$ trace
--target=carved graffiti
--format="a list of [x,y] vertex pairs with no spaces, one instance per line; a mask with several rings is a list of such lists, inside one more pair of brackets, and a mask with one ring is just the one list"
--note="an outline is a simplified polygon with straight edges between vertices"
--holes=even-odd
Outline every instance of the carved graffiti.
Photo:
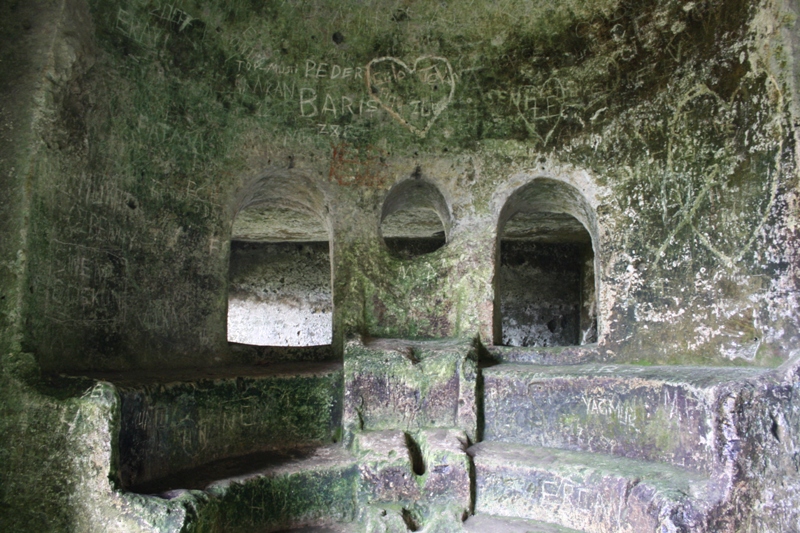
[[437,119],[452,101],[455,91],[455,79],[451,65],[446,58],[431,56],[421,56],[410,67],[399,59],[392,57],[382,57],[374,59],[367,65],[366,74],[367,89],[371,98],[404,127],[422,139],[426,136]]

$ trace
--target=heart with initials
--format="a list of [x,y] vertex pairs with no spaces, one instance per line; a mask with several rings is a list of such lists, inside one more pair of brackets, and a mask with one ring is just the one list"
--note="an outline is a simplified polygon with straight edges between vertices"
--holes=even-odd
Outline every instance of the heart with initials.
[[446,58],[431,56],[420,56],[410,68],[406,63],[396,58],[387,56],[374,59],[367,65],[365,79],[370,96],[396,120],[410,131],[421,138],[425,137],[436,120],[452,101],[455,90],[455,80],[452,67]]

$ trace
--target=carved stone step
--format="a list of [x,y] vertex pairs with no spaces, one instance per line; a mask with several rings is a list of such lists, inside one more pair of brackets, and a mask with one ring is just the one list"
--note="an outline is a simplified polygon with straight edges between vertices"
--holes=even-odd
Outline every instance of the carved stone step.
[[[344,527],[339,524],[352,522],[357,515],[356,490],[358,475],[356,463],[351,454],[338,444],[324,447],[286,451],[270,455],[250,456],[222,461],[158,481],[158,485],[141,489],[153,489],[158,495],[149,497],[166,499],[178,509],[193,509],[185,514],[184,529],[249,533],[254,531],[263,532],[308,526],[333,528]],[[211,482],[211,478],[221,474],[227,476]]]
[[711,472],[725,460],[725,436],[721,428],[729,423],[725,403],[742,381],[763,374],[765,370],[740,368],[665,367],[590,364],[567,366],[545,366],[521,364],[502,364],[483,369],[485,426],[483,436],[485,440],[511,442],[541,446],[608,453],[627,457],[666,462]]
[[558,525],[537,521],[518,518],[501,517],[483,514],[470,516],[464,523],[464,531],[467,533],[583,533],[576,530],[571,529]]
[[474,460],[476,483],[475,513],[546,521],[591,533],[638,533],[672,531],[698,532],[705,531],[703,523],[708,507],[716,498],[709,495],[710,483],[703,474],[673,466],[606,455],[496,442],[482,442],[468,449]]
[[477,425],[476,383],[478,354],[470,338],[456,338],[412,341],[400,339],[352,339],[345,345],[344,366],[344,394],[343,425],[346,440],[359,431],[399,430],[413,432],[433,428],[459,428],[471,439],[475,440]]
[[391,530],[402,525],[402,529],[433,531],[446,527],[450,530],[455,523],[460,529],[461,518],[469,512],[471,505],[471,461],[466,453],[467,435],[459,429],[436,428],[423,430],[413,434],[390,430],[357,433],[354,437],[353,449],[358,461],[360,474],[359,503],[364,508],[371,507],[379,513],[367,512],[364,520],[375,524],[374,528]]
[[596,343],[578,346],[519,347],[513,346],[490,346],[486,348],[485,358],[498,363],[524,363],[540,365],[574,365],[589,362],[596,359],[599,355]]
[[338,439],[341,426],[342,362],[297,362],[201,371],[174,371],[155,374],[125,373],[95,376],[116,384],[121,400],[121,423],[119,439],[120,476],[123,487],[134,487],[221,459],[280,449],[324,445]]
[[[311,525],[290,529],[284,529],[279,531],[269,532],[272,533],[358,533],[360,530],[355,524],[333,524],[327,524]],[[254,533],[268,533],[262,530]]]

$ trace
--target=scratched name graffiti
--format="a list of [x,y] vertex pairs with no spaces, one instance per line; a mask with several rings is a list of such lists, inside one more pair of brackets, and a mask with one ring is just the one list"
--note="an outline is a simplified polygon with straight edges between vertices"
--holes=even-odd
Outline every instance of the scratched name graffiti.
[[165,38],[165,32],[159,28],[153,26],[145,21],[140,20],[131,12],[123,8],[119,8],[115,22],[115,31],[130,39],[142,47],[148,49],[155,49]]
[[522,86],[511,89],[491,89],[486,94],[488,102],[516,115],[525,126],[532,139],[546,147],[553,139],[559,127],[569,120],[575,120],[582,122],[580,116],[591,110],[583,104],[579,90],[571,84],[566,84],[556,78],[550,78],[539,84]]
[[330,64],[323,62],[318,63],[310,59],[306,59],[304,74],[304,78],[328,79],[335,80],[345,80],[354,79],[359,80],[363,79],[364,73],[364,68],[360,66],[344,66],[337,64]]
[[369,96],[383,109],[398,122],[411,132],[421,138],[426,136],[437,119],[451,103],[455,93],[456,83],[452,67],[446,57],[424,56],[417,58],[411,66],[396,58],[387,56],[374,59],[367,65],[365,76]]
[[[307,59],[303,66],[271,62],[266,58],[255,58],[249,48],[244,51],[250,54],[249,59],[232,59],[237,65],[236,94],[251,95],[258,98],[256,116],[273,117],[272,105],[294,102],[299,118],[310,119],[316,135],[347,139],[353,124],[340,124],[361,116],[377,113],[380,109],[379,104],[367,95],[363,88],[365,67],[353,65],[349,66]],[[246,45],[237,41],[237,47]]]
[[333,96],[329,93],[325,93],[324,97],[318,94],[316,90],[312,88],[304,87],[299,90],[300,114],[301,117],[309,118],[318,116],[323,117],[327,116],[333,118],[345,115],[353,116],[376,112],[378,109],[377,103],[366,97],[355,98],[351,96]]
[[592,496],[591,491],[582,484],[561,476],[554,475],[551,479],[547,479],[543,480],[541,488],[541,505],[548,507],[559,507],[568,504],[571,506],[585,504],[591,500]]
[[[651,268],[655,269],[666,256],[667,250],[677,246],[684,240],[675,238],[683,231],[690,231],[695,239],[725,267],[731,271],[736,271],[741,267],[743,259],[760,237],[778,199],[778,184],[781,173],[780,155],[784,150],[786,135],[782,121],[774,121],[768,124],[769,137],[774,159],[769,166],[760,173],[763,178],[761,189],[746,200],[755,206],[755,210],[739,223],[725,225],[725,231],[718,230],[725,222],[712,213],[729,211],[706,207],[727,199],[726,189],[738,163],[730,153],[730,149],[717,139],[698,139],[693,116],[726,117],[724,121],[704,121],[704,128],[714,127],[719,137],[723,137],[725,125],[734,122],[737,111],[737,98],[743,98],[738,90],[727,100],[701,82],[680,96],[671,119],[665,124],[667,144],[666,149],[667,159],[663,174],[671,179],[660,180],[662,184],[652,197],[658,198],[663,218],[669,222],[669,231],[657,248],[651,247],[653,259]],[[694,159],[704,156],[710,162],[699,175],[693,177],[682,168],[682,155],[691,152]],[[765,90],[772,90],[776,103],[776,109],[783,109],[784,95],[773,79],[765,81]],[[752,151],[769,154],[769,147],[765,149]],[[684,139],[691,139],[693,146],[686,146]],[[671,176],[687,176],[678,179]]]
[[243,59],[235,59],[234,61],[237,65],[237,72],[242,73],[240,72],[258,71],[277,76],[287,76],[299,73],[299,67],[296,65],[287,65],[276,62],[271,62],[266,58],[256,58],[251,60]]
[[80,244],[63,242],[54,239],[50,245],[55,255],[68,258],[63,262],[50,267],[46,286],[45,315],[60,323],[112,323],[124,320],[126,312],[125,297],[127,286],[125,275],[128,261],[112,248],[93,247]]
[[[134,11],[119,7],[114,24],[115,31],[130,39],[145,49],[155,49],[161,46],[166,46],[170,36],[169,32],[147,21],[162,22],[168,22],[180,33],[188,29],[197,19],[182,8],[182,2],[159,4],[148,12],[146,17],[139,17]],[[205,40],[205,28],[201,39]]]

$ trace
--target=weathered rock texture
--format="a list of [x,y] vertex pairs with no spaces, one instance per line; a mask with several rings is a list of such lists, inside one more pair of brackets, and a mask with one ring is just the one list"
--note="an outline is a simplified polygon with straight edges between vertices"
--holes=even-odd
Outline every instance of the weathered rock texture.
[[344,427],[346,432],[395,429],[412,432],[430,428],[458,428],[474,441],[477,432],[478,418],[476,397],[477,365],[477,351],[468,340],[414,341],[379,339],[366,342],[350,341],[345,350],[344,377]]
[[[557,6],[479,3],[469,10],[424,3],[412,9],[374,2],[353,5],[332,0],[258,8],[249,4],[69,3],[59,12],[61,33],[39,53],[26,41],[23,53],[51,54],[52,74],[36,82],[44,96],[20,107],[40,119],[33,139],[9,131],[10,151],[37,154],[31,172],[7,159],[9,198],[26,195],[12,220],[27,220],[21,243],[6,255],[7,270],[18,260],[27,285],[7,296],[23,305],[25,346],[48,368],[179,366],[230,362],[225,333],[229,244],[235,215],[263,203],[318,219],[332,241],[335,345],[353,330],[384,336],[441,336],[478,333],[491,340],[498,228],[506,199],[540,177],[571,187],[576,198],[538,193],[529,211],[577,216],[592,237],[597,273],[599,340],[612,359],[771,365],[784,359],[796,336],[795,158],[793,145],[794,81],[791,6],[734,1],[629,3],[610,0]],[[379,228],[389,190],[406,179],[426,181],[447,204],[436,208],[449,241],[441,250],[406,261],[393,256],[382,243]],[[8,8],[8,31],[38,33],[26,16]]]
[[[128,493],[117,484],[123,452],[116,432],[147,410],[125,411],[127,388],[51,377],[64,374],[158,373],[189,368],[219,375],[244,363],[343,358],[344,389],[321,403],[342,401],[344,441],[363,431],[402,431],[424,450],[422,431],[461,430],[480,450],[519,445],[521,458],[552,457],[548,465],[475,463],[473,504],[502,499],[492,471],[520,487],[528,477],[543,485],[600,453],[618,466],[595,472],[577,467],[576,479],[603,500],[631,493],[631,524],[697,531],[795,531],[800,529],[797,344],[800,339],[800,241],[798,237],[799,7],[796,0],[393,1],[99,0],[3,1],[0,8],[0,529],[12,531],[176,531],[194,528],[276,528],[318,520],[330,501],[344,502],[332,514],[374,530],[457,531],[463,501],[436,516],[414,509],[359,507],[357,459],[339,449],[319,472],[310,462],[251,480],[222,495],[188,492],[168,500]],[[231,241],[236,235],[330,242],[331,347],[306,352],[233,346],[227,342]],[[552,240],[552,224],[571,216],[588,233],[595,259],[580,283],[594,291],[594,306],[581,307],[579,346],[503,348],[501,261],[502,231],[518,217],[539,223],[513,231]],[[708,492],[688,499],[636,479],[627,463],[708,476]],[[611,531],[615,522],[572,495],[563,499],[580,510],[555,513],[562,527]],[[280,519],[252,502],[269,494],[289,494],[293,489],[310,496]],[[188,414],[165,431],[173,436],[198,420],[178,396],[164,406]],[[241,375],[243,389],[219,386],[227,400],[241,406],[253,378]],[[390,240],[430,234],[437,241],[398,251]],[[588,364],[574,369],[514,369],[507,363]],[[380,350],[353,337],[411,339]],[[531,497],[529,518],[544,518],[543,497]],[[416,348],[421,341],[452,343],[453,349]],[[290,394],[271,405],[303,410]],[[500,363],[481,375],[477,356]],[[555,334],[570,323],[547,320]],[[478,338],[483,345],[438,339]],[[592,363],[612,364],[610,376]],[[177,457],[173,440],[163,457]],[[643,505],[654,494],[660,509]]]
[[342,374],[339,365],[329,363],[312,365],[288,365],[267,369],[239,368],[237,374],[227,378],[205,379],[201,376],[171,382],[162,378],[155,382],[134,384],[128,375],[120,385],[121,413],[119,470],[122,484],[126,487],[137,487],[181,471],[225,458],[293,447],[306,447],[328,443],[339,438],[341,423]]
[[706,481],[700,476],[663,465],[643,464],[621,458],[595,454],[590,457],[577,452],[492,443],[481,443],[470,449],[475,458],[477,493],[476,512],[551,521],[588,532],[690,531],[705,531],[700,510],[693,507],[693,500],[703,503]]

